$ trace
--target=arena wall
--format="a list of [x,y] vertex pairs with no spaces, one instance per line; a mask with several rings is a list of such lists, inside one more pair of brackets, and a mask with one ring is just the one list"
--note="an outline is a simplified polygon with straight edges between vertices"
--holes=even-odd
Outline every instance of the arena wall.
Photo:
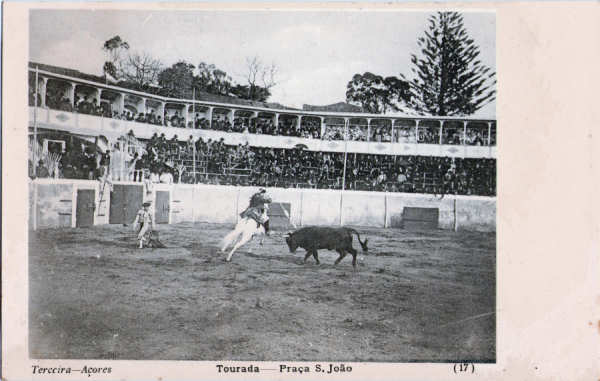
[[[346,225],[380,227],[401,227],[404,207],[439,208],[438,227],[442,229],[458,229],[484,231],[496,231],[496,199],[490,197],[468,196],[441,196],[418,194],[349,191],[311,189],[293,189],[269,188],[268,191],[274,202],[289,203],[291,208],[290,217],[292,223],[297,226],[316,225]],[[144,186],[144,201],[156,202],[156,191],[169,191],[169,223],[192,222],[237,223],[240,212],[247,207],[249,198],[259,188],[211,185],[167,184],[156,184],[148,189]],[[100,181],[39,179],[30,183],[30,205],[36,212],[35,226],[30,222],[30,228],[75,227],[76,221],[77,189],[95,189],[96,203],[98,209],[94,215],[94,225],[108,224],[110,193],[107,188],[100,203],[100,191],[101,185]],[[30,220],[33,218],[33,211],[29,210]]]
[[108,224],[110,199],[110,191],[107,186],[101,200],[101,184],[97,181],[50,179],[39,179],[30,183],[29,191],[30,207],[29,213],[30,219],[29,224],[30,228],[40,228],[75,227],[77,222],[76,218],[77,192],[80,189],[89,189],[94,190],[96,209],[94,212],[94,225]]

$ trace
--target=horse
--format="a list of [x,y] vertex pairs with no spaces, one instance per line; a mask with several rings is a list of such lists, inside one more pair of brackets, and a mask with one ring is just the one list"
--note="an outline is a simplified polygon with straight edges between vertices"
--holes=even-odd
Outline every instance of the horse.
[[226,235],[222,241],[222,245],[221,252],[225,252],[228,247],[233,246],[233,247],[226,258],[226,262],[230,262],[233,254],[237,249],[251,240],[255,235],[262,235],[261,244],[265,234],[265,230],[263,223],[268,219],[266,209],[257,218],[260,222],[249,216],[242,218],[237,224],[233,231]]

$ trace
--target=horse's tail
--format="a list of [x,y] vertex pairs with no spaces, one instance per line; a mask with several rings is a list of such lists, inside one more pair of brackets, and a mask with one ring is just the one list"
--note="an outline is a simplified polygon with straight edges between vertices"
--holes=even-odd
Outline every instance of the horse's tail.
[[352,233],[356,234],[358,240],[362,248],[363,252],[368,252],[367,241],[368,243],[368,238],[364,238],[366,239],[363,241],[361,241],[359,232],[354,229],[350,228],[346,228],[350,231],[351,235]]

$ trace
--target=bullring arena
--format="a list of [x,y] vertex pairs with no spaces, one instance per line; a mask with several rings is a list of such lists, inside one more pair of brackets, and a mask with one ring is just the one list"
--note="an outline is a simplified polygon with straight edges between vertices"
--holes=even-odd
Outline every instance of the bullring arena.
[[[349,257],[336,266],[332,265],[338,253],[320,250],[320,266],[311,259],[303,265],[303,250],[291,255],[281,235],[292,228],[281,215],[272,217],[275,232],[260,246],[256,240],[241,248],[227,264],[219,250],[219,240],[233,228],[238,212],[244,209],[255,188],[200,185],[157,185],[153,191],[154,213],[160,222],[163,212],[167,220],[157,226],[166,249],[136,249],[136,237],[127,224],[143,199],[129,198],[119,211],[108,208],[93,214],[92,226],[78,227],[77,216],[86,216],[76,198],[80,191],[91,190],[98,196],[100,182],[40,179],[32,183],[32,210],[34,193],[37,201],[36,231],[30,230],[29,270],[30,274],[30,346],[32,358],[84,358],[192,360],[319,360],[399,362],[468,360],[482,362],[495,362],[495,235],[493,231],[496,201],[483,197],[446,197],[368,192],[345,192],[320,190],[268,189],[275,204],[289,209],[290,222],[297,226],[342,224],[356,227],[369,241],[369,253],[359,252],[357,271],[353,271]],[[402,226],[403,209],[413,206],[439,208],[439,229]],[[142,195],[142,184],[116,183],[112,196]],[[105,205],[123,205],[107,199]],[[168,207],[155,202],[164,198]]]
[[[496,121],[459,118],[393,117],[345,111],[278,109],[271,104],[230,99],[174,99],[118,87],[72,70],[30,63],[29,256],[29,345],[31,358],[50,359],[375,361],[380,362],[496,362],[496,182]],[[320,249],[318,266],[312,258],[303,264],[304,250],[291,254],[283,237],[287,231],[309,226],[351,226],[370,242],[368,252],[359,251],[356,270],[349,256],[334,266],[337,253]],[[231,231],[257,188],[265,186],[273,202],[269,211],[273,234],[260,245],[256,239],[239,249],[228,264],[220,250],[220,240]],[[144,201],[152,202],[151,211],[165,249],[138,249],[132,222]]]

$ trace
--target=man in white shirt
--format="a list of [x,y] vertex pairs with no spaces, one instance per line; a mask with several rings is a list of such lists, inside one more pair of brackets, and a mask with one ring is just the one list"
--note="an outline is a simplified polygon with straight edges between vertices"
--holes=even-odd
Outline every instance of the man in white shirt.
[[160,176],[160,183],[167,184],[172,184],[173,182],[173,175],[168,171],[164,171]]

